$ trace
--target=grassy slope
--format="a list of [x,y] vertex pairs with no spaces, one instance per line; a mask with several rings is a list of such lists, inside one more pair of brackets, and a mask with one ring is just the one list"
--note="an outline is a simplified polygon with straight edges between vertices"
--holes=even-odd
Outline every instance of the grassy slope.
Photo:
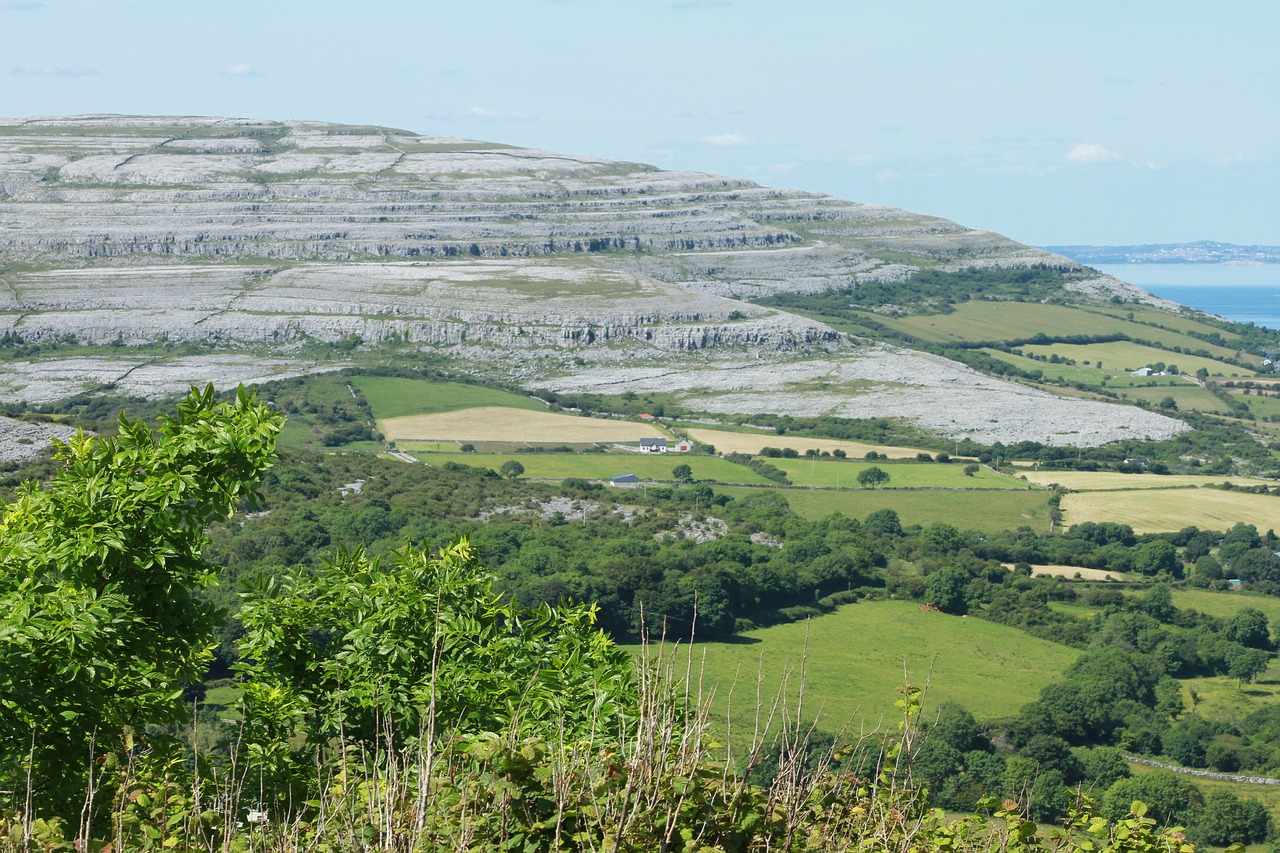
[[[975,618],[963,618],[920,610],[915,603],[888,601],[853,604],[818,619],[748,632],[743,641],[728,643],[700,643],[693,647],[695,673],[701,666],[704,686],[718,686],[714,707],[721,716],[728,713],[740,735],[752,724],[758,672],[761,696],[768,700],[777,694],[785,672],[792,671],[792,689],[803,664],[806,708],[824,727],[833,730],[854,719],[873,727],[881,718],[893,722],[898,689],[907,681],[916,686],[928,685],[927,708],[950,699],[962,703],[982,719],[1013,714],[1079,655],[1076,650],[1030,637],[1020,631]],[[727,692],[733,687],[732,707]]]

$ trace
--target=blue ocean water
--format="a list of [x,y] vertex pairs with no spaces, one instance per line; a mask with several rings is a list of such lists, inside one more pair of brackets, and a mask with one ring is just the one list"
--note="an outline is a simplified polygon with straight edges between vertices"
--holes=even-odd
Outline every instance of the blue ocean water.
[[1238,322],[1251,322],[1261,326],[1280,329],[1280,264],[1125,264],[1121,265],[1094,265],[1096,269],[1139,286],[1160,297]]

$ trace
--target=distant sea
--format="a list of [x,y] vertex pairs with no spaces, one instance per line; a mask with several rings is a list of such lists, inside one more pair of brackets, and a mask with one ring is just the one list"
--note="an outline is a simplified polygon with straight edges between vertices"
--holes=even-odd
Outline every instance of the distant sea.
[[1139,286],[1157,296],[1238,322],[1280,329],[1280,264],[1098,264],[1093,266],[1100,271]]

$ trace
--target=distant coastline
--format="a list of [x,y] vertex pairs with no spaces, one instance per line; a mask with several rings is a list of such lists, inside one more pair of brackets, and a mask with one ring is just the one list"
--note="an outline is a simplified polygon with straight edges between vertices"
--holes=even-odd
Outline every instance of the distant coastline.
[[1101,246],[1083,245],[1043,246],[1045,250],[1059,254],[1086,265],[1113,264],[1145,265],[1150,264],[1239,264],[1243,265],[1266,264],[1280,264],[1280,246],[1254,245],[1241,245],[1211,241],[1198,241],[1189,243]]
[[1099,271],[1133,283],[1158,296],[1233,321],[1280,329],[1280,264],[1220,263],[1216,264],[1198,263],[1130,263],[1126,264],[1093,264]]

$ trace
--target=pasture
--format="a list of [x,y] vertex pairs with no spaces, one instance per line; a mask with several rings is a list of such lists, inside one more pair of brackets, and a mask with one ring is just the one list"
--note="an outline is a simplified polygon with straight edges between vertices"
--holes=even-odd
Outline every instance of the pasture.
[[[791,488],[778,490],[796,514],[810,520],[822,519],[836,512],[860,519],[879,509],[893,509],[905,525],[926,525],[936,522],[947,522],[961,529],[969,529],[993,533],[1028,525],[1041,534],[1049,530],[1048,492],[1039,490],[871,490],[863,489],[843,490]],[[729,486],[715,490],[738,498],[757,493],[756,489]]]
[[353,376],[350,381],[364,396],[377,420],[383,420],[417,414],[433,414],[472,408],[497,406],[536,411],[546,411],[545,405],[540,401],[525,395],[470,384],[375,376]]
[[726,431],[698,428],[690,428],[684,431],[697,443],[713,445],[720,454],[733,452],[757,455],[763,447],[792,448],[803,454],[806,450],[829,451],[842,450],[850,457],[864,457],[869,451],[885,455],[892,459],[915,459],[918,453],[927,451],[917,448],[867,444],[853,441],[807,437],[790,434],[786,435]]
[[1092,491],[1067,494],[1060,500],[1066,526],[1088,521],[1129,524],[1137,533],[1172,532],[1193,525],[1206,530],[1226,531],[1239,522],[1253,524],[1263,531],[1280,526],[1280,497],[1259,495],[1224,490],[1183,488],[1179,489],[1132,491]]
[[888,463],[833,459],[781,458],[767,458],[766,462],[784,470],[796,486],[824,488],[855,489],[862,488],[857,481],[858,474],[871,467],[878,467],[891,477],[889,482],[878,489],[925,488],[956,489],[1027,489],[1039,487],[1022,480],[998,473],[982,465],[973,476],[966,476],[963,471],[964,465],[910,462]]
[[1252,608],[1263,612],[1271,622],[1280,624],[1280,598],[1241,591],[1218,591],[1180,587],[1173,591],[1173,602],[1177,608],[1194,609],[1207,614],[1221,618],[1230,617],[1243,608]]
[[1110,343],[1025,345],[1019,348],[1023,353],[1047,357],[1054,355],[1081,363],[1089,361],[1096,365],[1100,361],[1107,367],[1132,371],[1157,362],[1176,364],[1180,371],[1191,374],[1203,367],[1212,375],[1229,376],[1236,374],[1252,377],[1253,371],[1224,362],[1202,357],[1173,352],[1127,341],[1115,341]]
[[543,479],[577,478],[603,480],[631,472],[643,480],[672,482],[672,470],[676,465],[688,464],[695,480],[748,485],[772,485],[770,481],[748,468],[718,457],[689,454],[607,453],[507,453],[503,454],[415,451],[413,456],[430,465],[443,465],[450,461],[497,471],[508,460],[518,461],[525,469],[524,478]]
[[[1105,305],[1092,306],[1090,310],[1098,313],[1126,319],[1132,317],[1133,321],[1143,324],[1164,326],[1181,332],[1192,332],[1205,335],[1219,334],[1230,346],[1240,341],[1240,336],[1188,316],[1167,312],[1150,306],[1127,304],[1121,307]],[[1136,334],[1133,336],[1154,339],[1154,335]],[[1211,345],[1203,344],[1207,348]]]
[[1199,386],[1180,381],[1177,385],[1155,385],[1130,387],[1119,392],[1122,399],[1139,400],[1158,405],[1165,397],[1172,397],[1180,410],[1196,410],[1206,412],[1227,414],[1229,407],[1208,390]]
[[694,677],[700,672],[703,688],[716,690],[712,709],[723,720],[727,715],[738,737],[750,734],[758,698],[767,706],[785,682],[792,700],[803,676],[805,716],[831,732],[851,722],[855,733],[859,727],[893,726],[897,720],[895,702],[904,683],[927,688],[925,717],[948,699],[965,705],[981,720],[1014,714],[1080,654],[1077,650],[1028,636],[1019,630],[983,620],[921,610],[915,602],[864,601],[808,621],[747,632],[733,642],[698,642],[691,649]]
[[[942,343],[957,341],[1005,341],[1031,338],[1040,333],[1052,336],[1076,336],[1125,335],[1150,341],[1164,347],[1180,347],[1187,351],[1205,350],[1221,356],[1230,356],[1234,351],[1201,341],[1173,328],[1174,322],[1161,322],[1170,328],[1161,329],[1150,326],[1136,326],[1121,316],[1071,306],[1023,302],[980,301],[956,304],[953,313],[902,317],[868,316],[883,324],[921,339]],[[1189,320],[1186,327],[1203,327],[1206,333],[1217,330]],[[1165,352],[1167,362],[1170,355],[1181,365],[1179,356]]]
[[536,410],[503,406],[483,406],[425,414],[409,415],[378,419],[378,428],[389,441],[409,440],[470,442],[485,441],[520,441],[531,443],[635,442],[641,438],[667,437],[654,427],[647,424],[626,421],[591,418]]

